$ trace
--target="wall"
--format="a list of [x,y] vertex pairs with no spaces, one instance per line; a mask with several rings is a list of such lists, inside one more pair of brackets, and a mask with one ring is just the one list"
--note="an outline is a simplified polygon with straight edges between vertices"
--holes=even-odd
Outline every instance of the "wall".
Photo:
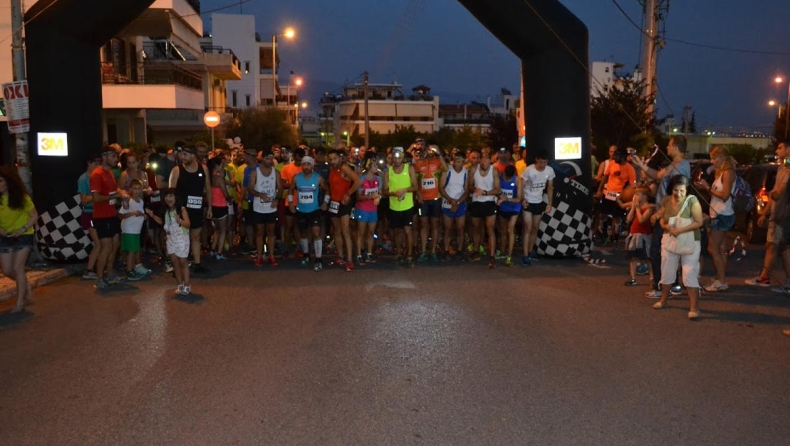
[[[255,17],[251,15],[229,14],[211,14],[212,29],[211,33],[213,46],[231,48],[241,63],[241,69],[242,79],[237,81],[227,81],[227,106],[232,107],[232,91],[237,91],[237,107],[241,108],[245,107],[245,98],[247,94],[251,95],[251,105],[256,106],[260,97],[259,73],[260,69],[259,44],[255,40]],[[245,72],[246,61],[250,64],[250,72]]]

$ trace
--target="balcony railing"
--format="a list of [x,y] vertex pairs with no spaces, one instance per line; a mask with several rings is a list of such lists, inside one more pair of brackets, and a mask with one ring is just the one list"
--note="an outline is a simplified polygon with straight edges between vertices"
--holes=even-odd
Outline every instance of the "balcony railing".
[[146,62],[137,64],[136,67],[126,72],[121,72],[112,62],[102,63],[102,84],[129,84],[152,85],[177,85],[193,89],[202,91],[203,87],[201,75],[192,71],[180,67],[171,62]]
[[241,65],[239,60],[233,51],[229,48],[224,48],[221,46],[201,46],[201,50],[205,53],[210,54],[227,54],[231,55],[232,63],[235,66],[241,71]]

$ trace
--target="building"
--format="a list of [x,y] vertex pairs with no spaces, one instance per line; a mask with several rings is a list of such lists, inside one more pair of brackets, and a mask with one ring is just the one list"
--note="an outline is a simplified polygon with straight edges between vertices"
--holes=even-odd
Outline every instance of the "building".
[[468,104],[447,104],[439,106],[440,127],[458,130],[468,127],[481,133],[486,133],[490,132],[493,120],[493,114],[485,104],[473,102]]
[[[398,126],[413,126],[417,132],[432,133],[440,129],[439,110],[439,97],[431,95],[429,87],[422,85],[414,88],[410,96],[405,95],[401,84],[394,83],[390,84],[368,84],[368,106],[369,126],[371,131],[383,134],[395,131]],[[344,87],[340,95],[325,94],[321,101],[321,112],[322,132],[326,134],[330,133],[337,139],[348,137],[364,137],[365,127],[365,84],[358,84]]]
[[101,49],[104,120],[103,128],[105,141],[123,144],[152,142],[159,143],[170,143],[207,130],[203,122],[203,114],[210,109],[222,114],[224,126],[230,116],[225,113],[227,89],[226,81],[241,79],[241,64],[229,47],[217,46],[202,40],[203,25],[197,0],[156,0],[145,12]]
[[606,92],[615,85],[617,78],[615,71],[624,66],[621,64],[613,62],[604,61],[602,62],[591,62],[590,79],[590,93],[591,97],[597,97]]

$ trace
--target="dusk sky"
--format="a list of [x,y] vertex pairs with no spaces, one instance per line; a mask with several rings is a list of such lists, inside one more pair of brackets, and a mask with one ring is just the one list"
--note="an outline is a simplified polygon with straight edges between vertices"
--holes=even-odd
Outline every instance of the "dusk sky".
[[[278,47],[282,60],[281,75],[292,71],[304,77],[307,86],[304,98],[314,104],[322,93],[334,89],[336,94],[344,81],[353,82],[364,70],[371,72],[371,83],[389,83],[396,79],[408,93],[415,85],[426,84],[445,102],[494,99],[503,86],[517,94],[519,87],[519,61],[456,0],[388,0],[382,3],[363,0],[293,0],[286,2],[248,0],[241,7],[244,14],[255,14],[257,28],[264,39],[287,26],[295,27],[299,36],[292,42],[281,41]],[[714,50],[668,41],[665,49],[659,53],[658,74],[663,97],[657,103],[659,118],[671,112],[679,117],[687,104],[695,109],[699,129],[707,125],[744,127],[767,130],[776,112],[767,106],[768,99],[785,100],[788,86],[778,87],[772,81],[777,74],[790,75],[790,7],[787,0],[734,1],[718,0],[676,1],[671,1],[666,24],[667,38],[748,51],[786,53],[782,55]],[[564,5],[581,19],[589,28],[591,61],[609,60],[624,64],[623,73],[631,72],[638,62],[640,34],[617,9],[611,0],[565,0]],[[641,24],[641,6],[637,0],[617,0],[635,21]],[[201,9],[207,11],[229,5],[230,0],[202,0]],[[239,5],[217,13],[239,13]],[[210,30],[209,15],[204,15],[205,27]]]

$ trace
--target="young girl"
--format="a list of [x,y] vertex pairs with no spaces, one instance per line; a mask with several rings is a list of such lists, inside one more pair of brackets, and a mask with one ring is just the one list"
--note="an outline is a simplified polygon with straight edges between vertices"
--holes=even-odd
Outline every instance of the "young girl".
[[[357,234],[357,264],[361,266],[375,261],[372,256],[374,240],[373,238],[378,220],[378,207],[380,200],[380,184],[378,164],[378,160],[372,152],[371,156],[367,157],[364,167],[361,185],[358,191],[355,218],[358,223]],[[362,250],[363,238],[366,242],[366,258],[362,258]]]
[[156,216],[151,209],[146,209],[146,213],[153,219],[163,226],[167,236],[167,250],[173,264],[176,278],[179,284],[175,294],[188,295],[191,291],[187,258],[190,250],[190,237],[189,232],[190,222],[187,210],[177,201],[177,192],[173,187],[164,191],[164,217]]
[[631,225],[628,238],[626,240],[627,257],[629,260],[630,279],[625,282],[625,286],[633,286],[637,285],[636,276],[637,265],[642,262],[646,262],[649,268],[650,284],[653,280],[652,264],[649,260],[649,255],[652,230],[651,217],[654,211],[654,206],[649,205],[647,195],[650,189],[642,188],[638,188],[635,192],[625,221]]
[[210,256],[217,260],[228,260],[222,253],[225,247],[225,242],[228,229],[228,203],[231,199],[226,186],[225,175],[226,158],[220,155],[209,159],[207,166],[211,175],[212,211],[212,217],[215,227],[215,232]]

